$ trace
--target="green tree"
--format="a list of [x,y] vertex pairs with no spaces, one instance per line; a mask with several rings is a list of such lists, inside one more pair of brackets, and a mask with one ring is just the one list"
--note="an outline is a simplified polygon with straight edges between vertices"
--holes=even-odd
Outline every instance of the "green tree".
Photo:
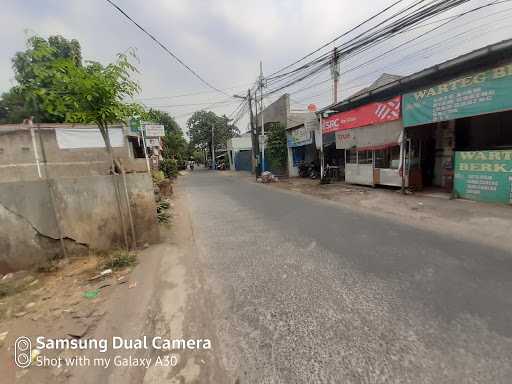
[[[140,87],[131,77],[138,69],[130,62],[128,54],[118,54],[116,62],[109,64],[105,66],[97,62],[88,62],[78,65],[76,60],[72,58],[60,58],[50,61],[45,61],[35,64],[33,70],[34,76],[31,80],[24,83],[22,87],[25,94],[31,98],[43,113],[63,120],[67,122],[96,124],[99,128],[113,163],[112,150],[108,130],[108,126],[114,123],[126,121],[130,116],[143,113],[142,107],[134,103],[128,103],[124,100],[130,99],[138,93]],[[48,49],[43,44],[41,48],[42,52],[34,51],[35,56],[48,54]],[[135,57],[132,51],[130,56]]]
[[270,124],[268,128],[266,127],[265,131],[267,138],[267,144],[265,150],[265,154],[268,159],[270,166],[274,169],[283,169],[286,165],[288,157],[286,130],[282,124]]
[[164,125],[165,135],[163,138],[163,157],[167,159],[174,159],[182,161],[188,159],[188,145],[185,139],[182,131],[178,124],[173,117],[166,112],[154,109],[150,109],[145,115],[145,120],[147,120],[159,124]]
[[[33,99],[26,93],[27,87],[34,83],[39,75],[37,72],[42,67],[49,66],[54,62],[61,59],[70,59],[77,67],[82,65],[81,47],[78,41],[73,39],[69,40],[61,36],[50,36],[47,40],[38,36],[33,36],[27,39],[26,51],[17,52],[12,59],[12,65],[16,80],[18,84],[6,92],[2,94],[0,101],[0,122],[5,123],[20,123],[22,120],[35,114]],[[40,118],[46,122],[64,122],[64,117],[40,112]],[[38,88],[47,88],[51,86],[50,82],[38,84]]]
[[188,133],[191,145],[196,149],[202,150],[206,150],[211,153],[212,141],[212,128],[213,126],[214,135],[215,149],[217,150],[226,148],[227,140],[233,137],[239,136],[240,132],[239,130],[225,115],[221,116],[216,115],[214,112],[201,110],[202,111],[197,111],[187,120]]

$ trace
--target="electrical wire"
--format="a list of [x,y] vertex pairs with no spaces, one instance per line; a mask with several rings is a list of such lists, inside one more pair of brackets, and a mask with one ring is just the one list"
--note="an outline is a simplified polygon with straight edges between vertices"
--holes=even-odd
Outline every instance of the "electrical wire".
[[126,18],[140,29],[144,33],[149,37],[159,46],[192,74],[205,85],[215,91],[230,97],[233,97],[222,90],[214,86],[207,81],[188,65],[175,54],[165,45],[159,41],[156,37],[149,32],[139,24],[122,9],[116,4],[110,0],[105,0],[122,14]]

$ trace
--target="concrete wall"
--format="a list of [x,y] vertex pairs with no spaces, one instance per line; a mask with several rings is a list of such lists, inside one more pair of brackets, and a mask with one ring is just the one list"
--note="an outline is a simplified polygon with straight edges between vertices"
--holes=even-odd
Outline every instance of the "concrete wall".
[[[51,205],[48,184],[43,180],[0,183],[0,269],[0,273],[13,270],[31,268],[61,254],[58,232],[54,212]],[[123,245],[123,236],[116,201],[114,183],[118,182],[122,191],[120,176],[92,176],[88,177],[51,179],[51,183],[56,203],[56,207],[67,249],[72,254],[93,249],[104,250]],[[154,243],[160,240],[151,178],[146,174],[128,174],[127,179],[127,186],[135,223],[137,244]],[[122,211],[126,223],[128,223],[126,200],[122,200]]]
[[[34,126],[31,131],[30,126],[16,125],[5,125],[0,127],[0,182],[34,180],[45,175],[45,168],[42,162],[42,149],[40,143],[39,132]],[[107,152],[104,148],[62,149],[58,148],[54,127],[63,127],[63,125],[46,125],[40,130],[43,141],[48,164],[48,173],[50,177],[73,177],[97,175],[108,175],[110,162]],[[145,159],[135,159],[131,156],[128,144],[125,137],[125,147],[113,148],[114,156],[120,159],[128,171],[143,172],[146,168]],[[37,156],[40,162],[38,172]]]
[[[263,117],[265,125],[272,122],[278,122],[282,124],[286,128],[288,123],[287,118],[290,108],[289,94],[285,94],[279,98],[271,104],[264,109]],[[261,129],[261,114],[257,113],[256,120],[258,128]]]

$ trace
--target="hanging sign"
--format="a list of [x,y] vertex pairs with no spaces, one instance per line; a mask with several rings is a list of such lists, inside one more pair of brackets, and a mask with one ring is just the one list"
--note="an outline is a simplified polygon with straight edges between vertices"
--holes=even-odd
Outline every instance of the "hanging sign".
[[443,121],[512,109],[512,63],[458,78],[404,95],[403,100],[403,116],[404,126],[411,126]]
[[322,120],[322,129],[323,133],[327,133],[366,126],[400,119],[401,97],[397,96],[392,99],[382,102],[371,103],[354,109],[336,114]]
[[456,196],[478,201],[508,203],[512,204],[512,150],[499,150],[495,151],[463,151],[455,152],[454,177],[454,192]]
[[312,140],[311,131],[307,130],[304,126],[299,127],[301,128],[290,130],[287,134],[287,141],[288,147],[297,147],[312,144]]
[[150,138],[146,139],[146,145],[149,147],[160,147],[160,138]]
[[146,137],[161,137],[165,136],[165,132],[164,127],[163,125],[147,124],[145,125],[144,126],[144,132]]

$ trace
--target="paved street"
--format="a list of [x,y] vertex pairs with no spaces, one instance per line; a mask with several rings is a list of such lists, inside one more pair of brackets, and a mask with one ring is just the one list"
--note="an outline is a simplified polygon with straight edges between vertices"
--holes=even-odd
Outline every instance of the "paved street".
[[341,207],[336,204],[250,182],[244,179],[206,171],[197,171],[182,179],[180,188],[187,197],[200,259],[205,271],[217,341],[213,349],[232,378],[245,383],[510,383],[512,369],[512,254],[438,235]]

